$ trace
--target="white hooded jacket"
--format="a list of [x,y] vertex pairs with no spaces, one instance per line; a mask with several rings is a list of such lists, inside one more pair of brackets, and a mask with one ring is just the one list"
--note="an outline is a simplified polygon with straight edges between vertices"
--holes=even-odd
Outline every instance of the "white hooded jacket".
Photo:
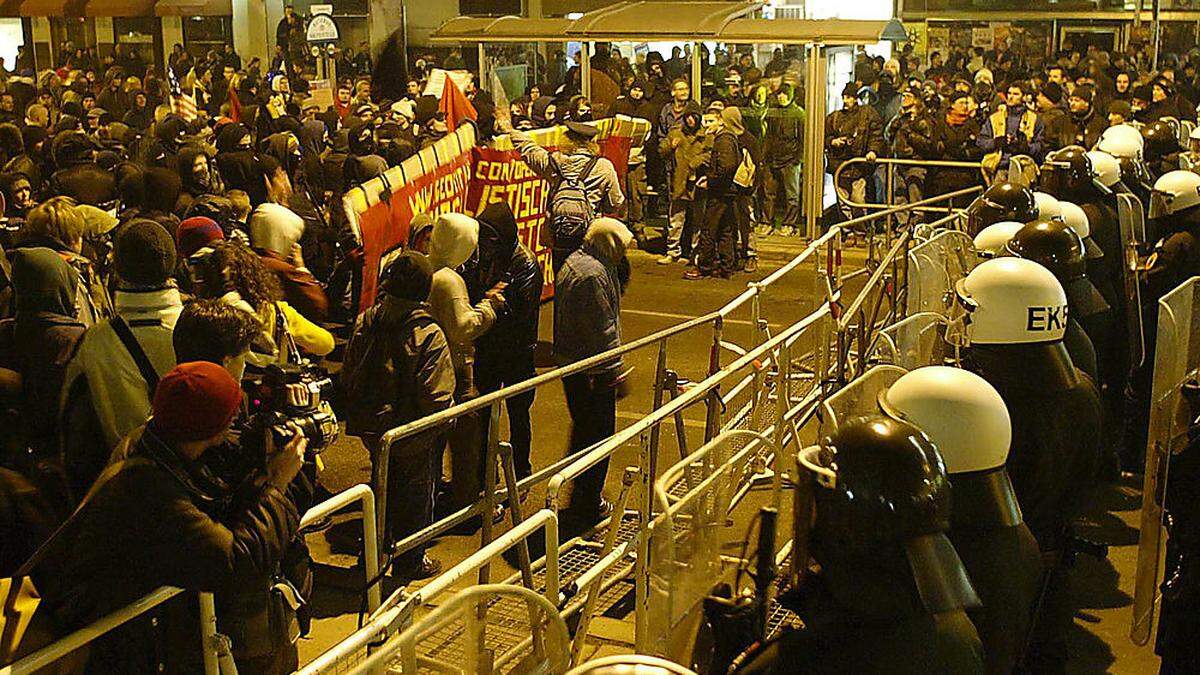
[[460,375],[468,374],[474,355],[474,340],[489,330],[496,320],[496,313],[491,301],[484,299],[472,307],[465,282],[455,269],[467,261],[475,251],[478,245],[479,227],[477,220],[462,214],[450,213],[439,216],[434,225],[430,241],[429,257],[434,269],[429,298],[430,312],[444,331],[450,346],[455,369]]

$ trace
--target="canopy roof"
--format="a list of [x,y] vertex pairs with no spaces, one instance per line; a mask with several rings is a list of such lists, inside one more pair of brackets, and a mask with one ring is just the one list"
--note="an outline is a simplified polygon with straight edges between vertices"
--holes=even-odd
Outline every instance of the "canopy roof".
[[687,0],[626,0],[585,14],[574,20],[563,18],[531,19],[513,16],[494,18],[460,17],[447,21],[430,36],[433,42],[486,42],[647,41],[671,39],[750,43],[823,43],[829,45],[870,44],[886,39],[898,40],[905,37],[903,27],[896,21],[769,19],[752,16],[765,4],[757,0],[730,2]]
[[185,17],[196,16],[232,16],[232,0],[158,0],[154,7],[154,15],[159,16],[181,16]]

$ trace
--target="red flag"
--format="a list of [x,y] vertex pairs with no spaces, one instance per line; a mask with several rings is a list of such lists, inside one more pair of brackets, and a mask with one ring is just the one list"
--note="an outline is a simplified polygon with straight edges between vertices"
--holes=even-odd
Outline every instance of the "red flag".
[[473,121],[477,119],[477,112],[471,102],[456,85],[450,77],[446,77],[439,105],[439,111],[446,113],[446,121],[449,132],[453,132],[465,118]]
[[240,122],[241,106],[237,91],[232,82],[231,81],[228,91],[228,100],[230,107],[229,117],[235,122]]

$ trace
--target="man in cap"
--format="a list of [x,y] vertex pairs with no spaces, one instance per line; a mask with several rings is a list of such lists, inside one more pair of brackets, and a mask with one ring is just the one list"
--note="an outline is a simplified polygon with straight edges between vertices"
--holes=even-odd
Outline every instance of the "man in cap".
[[1045,140],[1050,149],[1057,149],[1069,145],[1073,142],[1074,130],[1070,117],[1060,102],[1063,97],[1061,86],[1053,82],[1047,82],[1038,91],[1035,97],[1035,102],[1038,116],[1043,123]]
[[1109,126],[1106,119],[1095,110],[1095,90],[1093,86],[1084,84],[1074,88],[1068,98],[1068,105],[1074,133],[1071,143],[1086,148],[1094,147],[1103,131]]
[[[851,82],[844,87],[842,93],[843,109],[830,112],[825,121],[825,147],[831,170],[836,168],[844,162],[856,158],[865,158],[868,163],[873,162],[884,150],[882,119],[873,107],[860,105],[855,84]],[[867,181],[874,171],[874,166],[855,162],[841,171],[835,186],[842,205],[848,200],[859,203],[867,202]],[[860,209],[842,206],[843,215],[849,219],[861,214]]]
[[181,296],[170,280],[176,265],[175,243],[163,227],[154,221],[137,219],[123,226],[117,238],[114,252],[117,289],[114,298],[116,317],[88,328],[67,368],[60,407],[64,437],[62,444],[74,499],[81,499],[106,463],[112,450],[129,431],[143,423],[150,408],[150,397],[159,378],[176,364],[171,335],[182,307]]
[[[277,572],[298,533],[300,516],[311,501],[311,486],[300,476],[307,442],[302,432],[276,444],[271,433],[262,470],[252,471],[242,482],[228,483],[230,476],[213,469],[210,459],[228,443],[227,436],[243,400],[240,385],[223,367],[211,362],[191,362],[164,372],[142,414],[152,416],[128,457],[104,470],[85,506],[62,534],[53,538],[33,573],[46,609],[63,629],[75,631],[164,585],[215,593],[223,633],[232,636],[234,656],[242,672],[285,672],[295,668],[297,657],[287,621],[269,623]],[[194,613],[168,611],[135,619],[91,645],[89,665],[107,672],[194,672],[204,669]],[[238,448],[223,453],[236,458]]]

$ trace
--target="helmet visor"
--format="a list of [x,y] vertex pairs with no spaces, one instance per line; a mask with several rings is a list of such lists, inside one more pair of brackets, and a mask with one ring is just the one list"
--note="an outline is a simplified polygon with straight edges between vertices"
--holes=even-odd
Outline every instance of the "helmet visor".
[[1175,195],[1161,190],[1151,189],[1147,217],[1151,220],[1155,220],[1171,213],[1171,203],[1174,199]]

